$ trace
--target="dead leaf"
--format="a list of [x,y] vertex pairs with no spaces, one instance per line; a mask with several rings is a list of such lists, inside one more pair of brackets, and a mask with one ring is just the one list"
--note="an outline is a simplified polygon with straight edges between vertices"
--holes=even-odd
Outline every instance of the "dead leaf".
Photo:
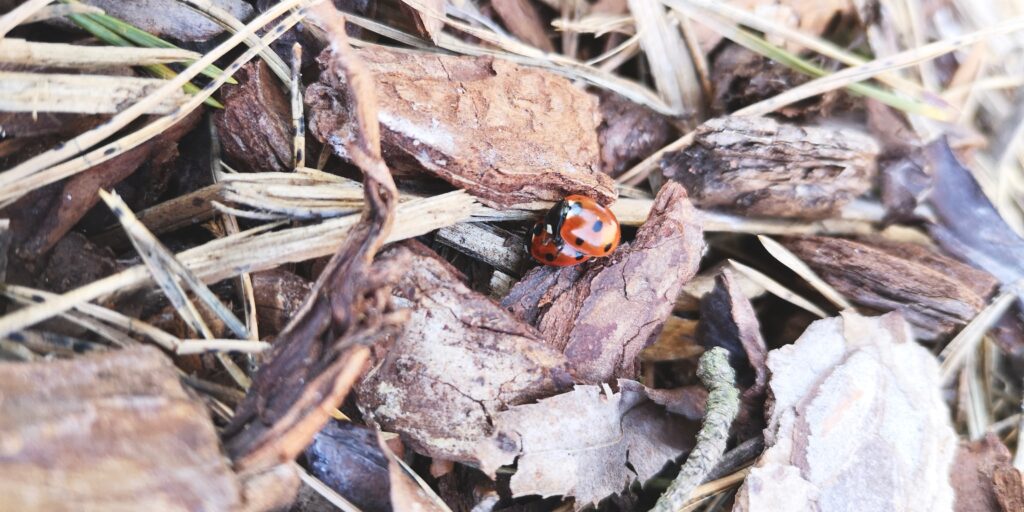
[[71,360],[30,363],[0,363],[0,437],[3,450],[0,466],[0,495],[4,496],[3,508],[24,511],[101,509],[142,510],[231,510],[241,507],[240,487],[222,455],[217,435],[205,406],[182,388],[177,371],[166,356],[155,348],[143,347],[76,357]]
[[236,75],[239,85],[225,85],[222,89],[224,109],[215,113],[213,117],[224,153],[234,168],[248,172],[288,172],[293,170],[291,111],[288,99],[280,88],[280,84],[262,59],[244,66]]
[[850,240],[837,238],[808,236],[783,239],[784,245],[806,263],[823,279],[845,297],[857,304],[878,311],[899,310],[913,326],[915,335],[920,339],[932,340],[949,335],[975,317],[985,306],[998,284],[991,275],[944,256],[922,245],[889,241],[878,237]]
[[610,495],[622,492],[633,480],[644,482],[660,471],[666,463],[673,460],[692,447],[698,424],[667,413],[646,396],[646,388],[634,381],[618,380],[620,392],[612,394],[601,386],[581,385],[566,393],[542,400],[535,404],[519,405],[494,416],[494,435],[480,443],[481,469],[492,476],[499,467],[516,462],[517,468],[509,483],[513,496],[537,495],[546,496],[563,495],[576,497],[575,508],[579,510]]
[[773,216],[810,219],[824,218],[836,215],[841,207],[869,189],[875,172],[874,159],[878,152],[877,143],[864,133],[854,130],[784,124],[763,117],[721,117],[707,121],[698,128],[693,143],[683,150],[666,154],[660,164],[665,177],[683,183],[696,205],[706,208],[718,208],[749,216]]
[[388,431],[398,432],[414,450],[436,457],[474,464],[478,462],[477,444],[491,433],[494,414],[507,407],[550,395],[565,389],[571,384],[565,357],[545,344],[536,331],[499,307],[493,300],[471,290],[460,281],[457,271],[421,244],[407,243],[387,250],[381,260],[402,259],[406,273],[394,290],[401,303],[409,307],[411,316],[403,333],[394,340],[380,364],[370,371],[358,389],[359,405],[366,418]]
[[1010,467],[1011,454],[995,434],[990,433],[984,439],[972,442],[960,441],[951,475],[951,483],[954,489],[956,498],[954,512],[996,512],[1000,510],[993,479],[998,468]]
[[[458,57],[373,47],[357,52],[373,74],[379,95],[382,142],[387,161],[397,171],[428,172],[472,193],[490,206],[503,207],[559,200],[569,193],[582,193],[608,204],[616,197],[611,179],[601,173],[597,129],[600,120],[596,99],[557,75],[537,69],[521,67],[501,59]],[[337,153],[348,158],[342,143],[350,138],[352,130],[345,108],[344,81],[328,71],[306,91],[305,99],[310,108],[310,131],[322,142],[331,144]]]
[[695,275],[704,249],[703,233],[683,186],[669,183],[662,188],[653,205],[650,216],[640,228],[634,241],[621,247],[611,256],[573,267],[538,267],[528,273],[511,291],[502,305],[538,326],[548,343],[564,353],[576,371],[577,377],[586,383],[603,383],[619,377],[631,378],[636,376],[638,356],[641,350],[653,343],[669,315],[682,286]]
[[753,467],[737,495],[734,511],[798,510],[891,510],[936,512],[952,509],[954,496],[948,477],[956,448],[956,436],[950,424],[949,412],[941,396],[937,362],[933,356],[913,340],[909,326],[897,312],[877,317],[864,317],[851,312],[814,322],[794,344],[769,352],[769,417],[764,439],[768,448]]

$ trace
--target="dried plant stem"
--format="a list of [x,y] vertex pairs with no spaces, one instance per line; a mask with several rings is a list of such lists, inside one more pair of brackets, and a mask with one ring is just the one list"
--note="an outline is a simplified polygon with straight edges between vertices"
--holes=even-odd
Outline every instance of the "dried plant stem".
[[291,103],[293,131],[293,165],[294,169],[305,167],[305,126],[302,95],[301,90],[301,75],[302,47],[297,41],[292,48],[291,89]]
[[53,0],[30,0],[23,3],[0,17],[0,40],[12,29],[16,27],[35,13],[49,4]]
[[739,395],[734,383],[735,375],[733,368],[729,365],[727,351],[720,347],[715,347],[701,355],[697,372],[703,384],[708,390],[705,418],[697,437],[697,442],[680,471],[678,475],[653,508],[651,512],[675,512],[685,505],[693,491],[718,462],[725,450],[730,428],[739,410]]
[[195,52],[174,48],[138,48],[103,46],[94,47],[61,43],[52,43],[29,41],[18,39],[2,39],[0,43],[0,63],[6,64],[29,65],[40,67],[54,67],[92,69],[107,67],[134,66],[179,62],[199,59],[201,55]]

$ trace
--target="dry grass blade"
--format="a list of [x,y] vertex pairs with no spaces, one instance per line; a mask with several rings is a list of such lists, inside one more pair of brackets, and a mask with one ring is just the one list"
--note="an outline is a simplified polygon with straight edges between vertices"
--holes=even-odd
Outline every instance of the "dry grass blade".
[[940,376],[943,383],[952,382],[970,352],[976,351],[984,336],[1011,306],[1019,294],[1011,287],[1007,287],[983,310],[956,335],[946,346],[939,355],[942,360],[940,367]]
[[[666,5],[676,7],[683,4],[713,13],[763,33],[768,36],[776,36],[848,65],[853,66],[864,64],[867,60],[829,41],[789,27],[766,16],[760,16],[733,4],[708,0],[663,0]],[[920,85],[890,72],[878,74],[876,79],[900,91],[915,95],[919,95],[924,92]]]
[[4,38],[8,32],[31,17],[35,13],[49,4],[53,0],[28,0],[0,17],[0,39]]
[[9,38],[0,40],[0,63],[7,64],[65,68],[92,69],[111,67],[134,66],[180,62],[199,59],[200,54],[188,50],[165,48],[141,48],[102,46],[87,46],[58,43],[35,42]]
[[680,510],[695,510],[688,507],[698,502],[709,497],[729,490],[737,486],[741,483],[750,471],[749,467],[738,470],[731,474],[715,480],[703,484],[695,488],[690,497],[689,503]]
[[[158,79],[114,76],[58,74],[47,73],[43,74],[0,71],[0,111],[13,112],[46,112],[88,114],[113,114],[121,110],[124,105],[146,96],[162,86],[166,81]],[[185,100],[185,95],[179,90],[164,96],[160,102],[152,105],[145,113],[165,115],[175,111]],[[0,53],[4,48],[0,44]]]
[[296,42],[292,47],[292,64],[290,82],[290,87],[292,122],[294,135],[293,142],[293,165],[294,169],[305,167],[305,124],[301,86],[302,46]]
[[103,14],[104,10],[90,5],[78,3],[71,4],[49,5],[37,11],[32,15],[24,20],[23,24],[45,21],[50,19],[66,17],[73,14]]
[[104,201],[121,223],[137,251],[151,272],[154,279],[161,287],[182,318],[197,332],[201,333],[210,340],[214,337],[206,325],[198,311],[188,298],[178,280],[184,282],[209,310],[213,313],[239,338],[244,339],[250,336],[242,322],[215,296],[204,283],[178,261],[135,217],[119,197],[101,190],[100,195]]
[[729,264],[735,269],[776,296],[788,302],[816,315],[821,318],[828,317],[827,313],[809,301],[798,294],[790,290],[768,276],[755,269],[730,259]]
[[234,340],[214,339],[194,340],[184,339],[179,345],[175,352],[180,355],[219,352],[257,353],[262,352],[270,348],[270,344],[262,341],[244,340]]
[[764,115],[801,100],[874,77],[883,72],[901,69],[936,58],[966,46],[980,42],[995,36],[1014,32],[1024,28],[1024,18],[1016,18],[991,27],[958,37],[939,41],[890,56],[845,69],[811,81],[736,112],[733,115]]
[[[237,19],[229,12],[217,6],[210,0],[180,0],[193,9],[205,15],[232,33],[243,33],[247,31],[246,25]],[[266,62],[268,66],[283,83],[288,83],[288,69],[283,60],[260,38],[253,33],[249,33],[245,38],[245,43],[251,48],[258,49],[260,57]]]
[[315,477],[311,475],[303,468],[296,465],[296,469],[303,483],[311,488],[318,494],[340,510],[344,512],[363,512],[359,508],[347,500],[327,485]]
[[[246,30],[235,34],[202,57],[154,92],[116,115],[105,123],[78,136],[55,148],[34,157],[0,174],[0,202],[8,202],[34,189],[64,178],[108,159],[149,139],[192,111],[246,62],[254,56],[256,51],[250,49],[228,67],[225,72],[179,109],[178,113],[163,117],[139,131],[62,166],[50,167],[65,160],[72,158],[123,128],[180,88],[237,45],[243,40],[291,8],[307,2],[301,0],[286,0],[274,5],[247,25]],[[272,41],[300,19],[303,14],[292,14],[266,35],[267,42]]]
[[805,280],[828,300],[842,310],[856,310],[853,306],[837,291],[822,279],[805,263],[787,249],[777,242],[765,236],[758,236],[759,240],[767,251],[775,258],[784,265]]
[[690,131],[671,143],[655,152],[616,178],[616,182],[631,185],[636,185],[645,179],[651,172],[657,168],[661,159],[668,153],[682,150],[689,146],[693,141],[695,135],[695,131]]
[[681,113],[691,110],[700,111],[702,91],[696,76],[693,65],[689,58],[690,54],[678,29],[659,0],[628,0],[629,9],[634,18],[638,35],[659,95],[675,111]]
[[[174,351],[182,340],[148,323],[125,315],[105,307],[88,303],[83,303],[73,307],[72,310],[112,325],[131,335],[139,335],[148,338],[162,348],[169,351]],[[41,290],[7,284],[2,289],[3,293],[9,297],[27,304],[56,299],[59,295]]]

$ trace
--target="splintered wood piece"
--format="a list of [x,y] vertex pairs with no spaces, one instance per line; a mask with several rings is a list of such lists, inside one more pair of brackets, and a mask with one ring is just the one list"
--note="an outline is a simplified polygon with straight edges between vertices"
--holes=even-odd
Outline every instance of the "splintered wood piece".
[[870,318],[847,312],[838,317],[814,321],[795,343],[769,352],[767,365],[771,375],[769,383],[768,426],[764,431],[767,450],[761,455],[738,492],[733,512],[773,510],[903,510],[911,512],[951,511],[955,495],[948,477],[958,444],[942,394],[936,358],[913,340],[908,323],[896,312]]
[[553,394],[568,387],[572,382],[565,357],[547,345],[535,330],[503,310],[492,299],[471,290],[461,282],[459,273],[422,244],[410,242],[388,250],[379,258],[382,263],[396,259],[403,261],[405,274],[395,287],[396,300],[410,308],[411,316],[404,330],[390,345],[382,361],[368,373],[358,390],[359,405],[366,418],[388,431],[396,432],[416,450],[434,457],[477,464],[476,444],[489,435],[495,414],[504,408]]
[[214,114],[214,120],[225,155],[233,166],[248,172],[280,172],[293,170],[292,137],[289,103],[276,78],[272,76],[268,67],[261,59],[244,67],[238,72],[239,85],[223,87],[224,109]]
[[930,340],[948,336],[975,317],[985,306],[989,297],[995,292],[998,282],[990,274],[941,255],[925,246],[909,243],[895,242],[876,237],[852,240],[838,238],[806,236],[782,239],[782,243],[815,271],[822,279],[855,304],[879,311],[899,310],[912,325],[916,336],[922,339]]
[[80,357],[71,360],[34,363],[0,363],[0,493],[4,498],[3,508],[24,511],[87,510],[232,510],[241,508],[240,487],[222,455],[217,435],[204,405],[182,388],[177,371],[166,356],[155,348],[141,347]]
[[578,385],[571,391],[529,404],[516,406],[495,416],[492,436],[482,441],[477,449],[482,457],[481,469],[493,477],[500,466],[517,463],[517,470],[511,478],[510,486],[513,496],[536,495],[546,496],[561,495],[576,496],[574,510],[579,510],[610,495],[622,492],[635,480],[643,482],[657,474],[666,463],[692,447],[699,424],[669,413],[649,396],[655,392],[634,381],[618,380],[619,393],[612,393],[608,386]]
[[584,383],[603,383],[617,377],[632,378],[636,375],[638,354],[644,348],[653,343],[670,313],[682,286],[696,274],[704,247],[703,232],[682,185],[670,183],[663,187],[655,201],[649,219],[639,228],[635,241],[621,247],[609,257],[595,260],[573,267],[538,267],[528,273],[512,290],[503,302],[503,306],[538,327],[550,344],[565,354]]
[[761,117],[722,117],[709,120],[697,128],[693,143],[681,151],[666,154],[660,163],[665,177],[683,183],[697,207],[727,210],[747,216],[771,216],[810,219],[827,218],[838,214],[840,208],[870,188],[875,170],[875,158],[878,152],[877,143],[869,136],[856,130],[819,127],[800,127]]
[[[357,52],[372,74],[380,102],[379,117],[384,153],[390,166],[398,171],[431,173],[480,198],[484,203],[496,207],[524,206],[543,201],[556,201],[571,193],[583,193],[607,205],[616,197],[612,179],[600,172],[600,158],[597,130],[600,120],[596,99],[563,78],[542,70],[518,66],[502,59],[458,57],[372,47]],[[310,108],[310,132],[344,158],[351,158],[342,143],[352,136],[346,81],[335,73],[326,72],[306,92],[305,100]]]

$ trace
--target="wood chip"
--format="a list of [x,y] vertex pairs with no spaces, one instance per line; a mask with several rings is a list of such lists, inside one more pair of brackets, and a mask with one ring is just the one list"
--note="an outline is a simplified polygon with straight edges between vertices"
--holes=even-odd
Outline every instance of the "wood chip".
[[893,242],[877,237],[855,240],[809,236],[783,239],[783,244],[811,267],[822,279],[855,304],[877,311],[899,310],[911,324],[917,338],[930,340],[950,335],[977,315],[985,306],[998,285],[996,279],[989,274],[942,255],[924,246],[910,243]]
[[284,172],[293,170],[291,115],[288,101],[277,80],[263,61],[259,60],[243,67],[236,75],[240,85],[225,85],[222,89],[224,109],[215,113],[213,117],[227,161],[235,168],[249,172]]
[[669,118],[611,92],[601,90],[599,94],[600,110],[603,120],[598,133],[601,148],[602,170],[613,178],[618,176],[668,143],[673,132]]
[[875,170],[874,159],[878,151],[877,144],[869,136],[856,130],[819,127],[799,127],[760,117],[724,117],[709,120],[697,128],[693,144],[680,151],[666,154],[661,163],[665,177],[683,183],[696,205],[705,208],[718,208],[749,216],[771,216],[808,219],[825,218],[838,215],[840,208],[870,188]]
[[539,267],[527,273],[503,301],[503,306],[537,326],[550,344],[565,353],[582,381],[588,383],[605,383],[617,377],[632,378],[636,376],[638,353],[655,341],[683,285],[696,274],[704,248],[703,233],[683,187],[677,184],[666,184],[659,193],[648,220],[640,228],[634,241],[621,247],[611,256],[573,267]]
[[410,308],[411,316],[402,334],[391,343],[382,361],[368,373],[358,390],[360,407],[367,419],[386,430],[397,432],[417,451],[436,457],[477,464],[479,460],[474,447],[491,432],[495,414],[506,407],[523,403],[566,389],[572,380],[564,356],[547,346],[536,331],[499,307],[494,301],[467,288],[461,281],[458,272],[420,243],[406,243],[384,252],[382,262],[398,258],[404,261],[405,274],[394,291],[402,304]]
[[0,436],[4,453],[0,471],[0,492],[4,497],[4,508],[25,511],[85,509],[160,510],[229,510],[241,507],[240,487],[222,454],[218,437],[205,406],[182,388],[177,371],[166,356],[155,348],[137,348],[79,357],[65,361],[50,361],[32,364],[0,363]]
[[[545,71],[519,66],[500,59],[443,56],[373,47],[358,52],[372,73],[379,93],[382,141],[387,161],[396,171],[429,172],[479,197],[486,204],[497,207],[523,206],[543,201],[556,201],[571,193],[582,193],[608,204],[616,197],[611,179],[601,173],[597,129],[600,119],[595,98],[576,88],[568,80]],[[307,88],[306,101],[311,110],[309,130],[343,157],[349,158],[341,143],[351,137],[345,82],[332,73],[322,73],[320,81]]]
[[794,344],[773,351],[768,355],[770,411],[765,437],[767,449],[754,465],[737,495],[734,511],[798,510],[897,510],[931,512],[952,510],[954,497],[948,476],[956,451],[956,439],[940,389],[936,358],[912,339],[909,326],[897,312],[871,318],[845,312],[842,316],[815,321]]

